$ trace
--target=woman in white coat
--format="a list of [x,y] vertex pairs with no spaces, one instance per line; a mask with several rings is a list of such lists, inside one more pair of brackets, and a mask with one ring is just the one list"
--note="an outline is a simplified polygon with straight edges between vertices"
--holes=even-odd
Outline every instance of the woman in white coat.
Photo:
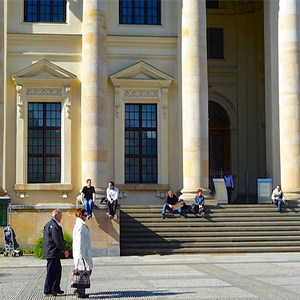
[[[76,217],[76,222],[73,231],[73,257],[74,261],[75,269],[84,270],[84,265],[91,275],[93,265],[92,260],[92,256],[91,235],[89,229],[85,222],[87,218],[87,213],[85,209],[79,208],[81,209],[76,209],[75,215]],[[85,289],[76,289],[74,292],[78,298],[88,298],[88,294],[85,294]]]

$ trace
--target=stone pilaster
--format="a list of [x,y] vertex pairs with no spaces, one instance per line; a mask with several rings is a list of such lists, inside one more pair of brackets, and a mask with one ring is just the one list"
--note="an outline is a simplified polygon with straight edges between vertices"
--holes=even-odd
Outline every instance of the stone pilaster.
[[299,35],[300,25],[300,0],[280,0],[279,17],[279,99],[280,121],[280,149],[281,171],[281,182],[283,190],[289,199],[300,197],[300,83],[299,79],[300,69],[300,39]]
[[82,179],[83,184],[87,178],[91,178],[93,183],[96,187],[107,186],[107,162],[108,158],[107,145],[107,50],[106,15],[106,0],[83,0],[83,7],[82,42],[82,91],[81,114],[82,165]]
[[183,199],[192,199],[195,195],[197,189],[201,187],[207,196],[210,191],[208,190],[209,164],[209,160],[208,141],[209,137],[208,122],[208,90],[207,67],[206,25],[206,0],[184,0],[182,11],[182,93],[183,127]]
[[4,182],[3,178],[4,174],[4,156],[3,158],[4,150],[4,103],[5,95],[4,91],[5,65],[5,48],[6,32],[5,27],[6,29],[5,22],[5,0],[0,0],[0,197],[6,194],[4,187]]

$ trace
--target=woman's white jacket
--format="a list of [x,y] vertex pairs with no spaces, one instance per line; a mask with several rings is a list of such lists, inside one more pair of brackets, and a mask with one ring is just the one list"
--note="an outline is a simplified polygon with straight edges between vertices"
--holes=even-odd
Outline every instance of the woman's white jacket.
[[91,238],[91,234],[88,227],[85,223],[81,218],[77,217],[75,225],[73,231],[73,257],[74,261],[75,269],[84,269],[82,260],[83,258],[87,269],[88,270],[92,270],[93,266],[92,259],[92,251]]

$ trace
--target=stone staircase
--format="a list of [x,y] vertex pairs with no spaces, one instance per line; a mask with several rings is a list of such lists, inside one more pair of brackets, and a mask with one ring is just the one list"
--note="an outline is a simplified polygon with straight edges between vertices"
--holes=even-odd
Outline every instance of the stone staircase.
[[120,241],[121,255],[146,255],[150,254],[195,253],[227,253],[250,252],[289,252],[300,251],[300,206],[298,202],[290,202],[288,206],[283,206],[282,213],[278,213],[275,205],[228,205],[206,206],[206,213],[204,218],[197,217],[192,214],[188,214],[186,219],[181,219],[178,213],[167,213],[167,219],[161,219],[161,206],[122,206],[120,214]]

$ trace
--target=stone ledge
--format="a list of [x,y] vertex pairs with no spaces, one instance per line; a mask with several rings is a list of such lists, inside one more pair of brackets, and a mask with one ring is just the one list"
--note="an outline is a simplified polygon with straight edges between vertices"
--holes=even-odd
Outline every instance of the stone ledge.
[[15,184],[14,188],[16,192],[17,191],[72,191],[73,189],[73,185],[71,184],[66,184],[54,183],[52,184],[43,183],[39,184]]
[[[56,209],[65,210],[74,210],[78,208],[78,206],[77,205],[69,204],[53,203],[49,204],[45,203],[39,203],[41,204],[29,205],[11,205],[12,211],[31,210],[35,211],[44,210],[52,210]],[[106,205],[99,204],[94,206],[97,207],[95,208],[102,210],[107,210]],[[80,205],[80,207],[83,207],[83,205]]]

